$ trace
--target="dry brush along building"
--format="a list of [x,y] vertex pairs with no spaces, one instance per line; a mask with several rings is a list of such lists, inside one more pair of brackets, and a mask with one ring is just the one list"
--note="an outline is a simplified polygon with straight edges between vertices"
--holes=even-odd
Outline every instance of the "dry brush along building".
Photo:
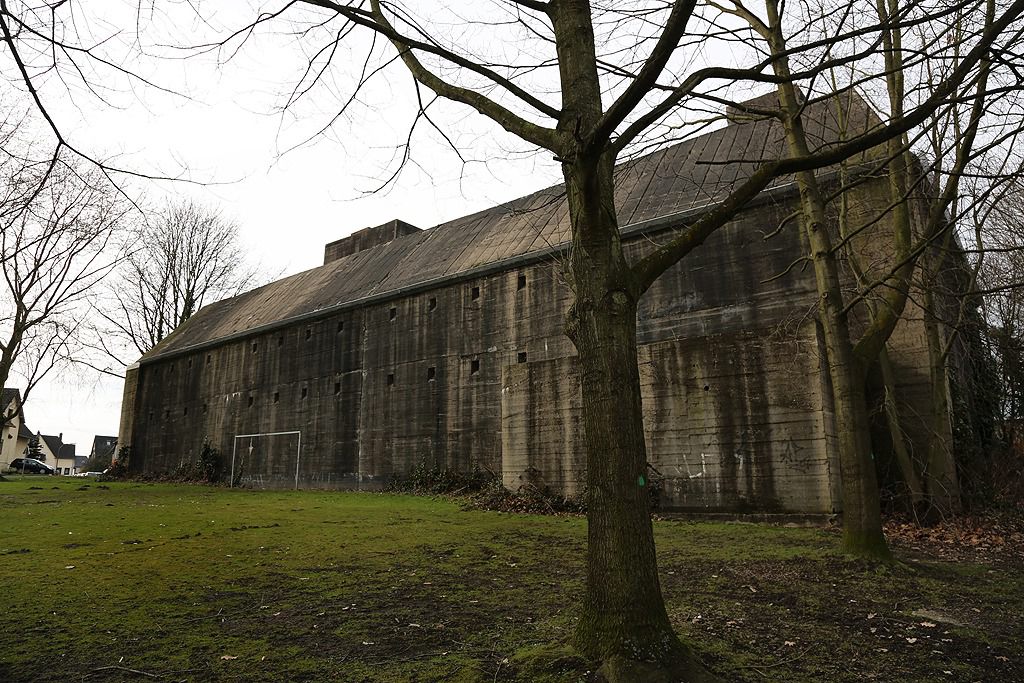
[[[574,349],[562,330],[571,295],[560,274],[569,236],[567,211],[559,186],[425,230],[395,220],[326,245],[324,265],[204,308],[128,370],[119,441],[131,445],[130,470],[148,473],[168,471],[198,456],[205,439],[222,451],[237,483],[259,487],[376,488],[420,463],[457,470],[482,468],[499,474],[510,489],[529,483],[572,495],[584,481],[579,388],[574,369]],[[831,512],[838,508],[838,469],[812,270],[790,267],[805,250],[797,221],[784,221],[796,208],[795,184],[784,178],[697,251],[667,272],[644,296],[639,315],[640,355],[649,456],[664,506],[678,509]],[[618,170],[616,204],[628,252],[639,255],[712,204],[761,160],[783,152],[782,132],[770,121],[734,121],[720,129],[622,165]],[[911,305],[890,346],[910,442],[923,443],[930,420],[930,384],[925,334],[920,310]],[[866,264],[887,268],[884,178],[877,177],[850,190],[849,211],[860,220],[879,219],[854,241]],[[831,106],[808,108],[808,131],[824,145],[838,138]],[[864,102],[854,100],[845,118],[862,128],[875,122]]]

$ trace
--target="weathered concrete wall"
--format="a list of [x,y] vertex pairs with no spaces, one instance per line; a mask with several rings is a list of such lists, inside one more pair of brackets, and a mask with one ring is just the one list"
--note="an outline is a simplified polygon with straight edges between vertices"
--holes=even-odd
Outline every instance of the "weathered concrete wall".
[[[569,223],[556,192],[545,190],[510,204],[362,249],[322,266],[205,309],[144,358],[127,383],[121,440],[134,446],[133,468],[151,472],[170,470],[198,454],[205,439],[229,456],[246,485],[377,488],[421,463],[460,470],[478,467],[499,474],[510,489],[528,483],[575,493],[583,483],[579,387],[573,368],[574,349],[562,331],[571,296],[561,276]],[[638,336],[649,460],[664,488],[666,508],[832,513],[839,505],[834,425],[812,272],[799,263],[806,250],[795,212],[793,189],[781,183],[656,282],[639,303]],[[671,237],[672,220],[682,223],[743,175],[748,164],[714,165],[720,150],[761,152],[783,143],[768,123],[732,126],[620,168],[615,198],[633,259]],[[898,327],[892,343],[908,425],[928,411],[924,326],[912,315]],[[883,272],[891,262],[884,202],[877,197],[877,180],[861,186],[847,210],[852,219],[883,216],[854,240],[871,272]],[[852,322],[861,329],[867,322],[858,308]]]
[[792,336],[780,336],[773,330],[750,330],[745,333],[649,345],[641,349],[645,406],[645,427],[652,466],[664,479],[664,504],[683,509],[829,512],[837,505],[830,489],[830,463],[826,446],[820,394],[819,362],[813,324]]
[[139,410],[138,401],[138,385],[141,366],[137,363],[126,368],[119,427],[119,438],[116,445],[114,457],[115,459],[120,455],[122,447],[129,444],[135,432],[136,416]]
[[[736,510],[831,512],[838,504],[831,485],[833,468],[826,442],[815,328],[813,323],[795,338],[780,336],[772,330],[753,330],[742,334],[660,342],[639,347],[645,426],[652,480],[661,480],[661,504],[672,509],[717,511]],[[502,480],[509,489],[532,486],[573,495],[584,489],[586,468],[582,438],[581,399],[574,359],[564,358],[506,367],[502,389]]]
[[[558,260],[550,259],[271,330],[172,358],[143,363],[138,372],[138,406],[129,425],[137,466],[148,471],[169,470],[198,454],[205,438],[227,455],[248,485],[377,487],[421,462],[461,470],[479,467],[502,475],[510,488],[527,476],[572,494],[579,485],[582,469],[578,385],[571,371],[574,349],[561,332],[570,298]],[[768,204],[723,229],[685,262],[674,267],[645,295],[640,312],[640,354],[651,464],[665,478],[666,506],[698,509],[751,509],[828,511],[833,508],[820,402],[816,342],[805,318],[813,301],[806,275],[798,272],[777,279],[800,249],[798,231],[788,228],[766,242],[762,238],[789,209]],[[638,255],[664,234],[634,237],[628,249]],[[296,483],[297,435],[258,436],[235,440],[236,435],[299,431],[302,439]]]
[[571,496],[579,495],[584,489],[586,482],[586,462],[583,444],[582,408],[579,379],[574,358],[559,358],[506,366],[502,381],[502,480],[506,488],[515,491],[530,487]]

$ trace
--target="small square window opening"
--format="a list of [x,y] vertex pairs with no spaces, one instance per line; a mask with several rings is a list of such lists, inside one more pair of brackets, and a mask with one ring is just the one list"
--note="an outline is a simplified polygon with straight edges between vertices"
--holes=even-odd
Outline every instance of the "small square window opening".
[[521,352],[517,353],[517,363],[523,364],[522,363],[527,363],[527,353],[525,352]]
[[517,278],[517,290],[521,290],[525,288],[527,280],[525,274],[520,274]]
[[280,399],[280,393],[278,392],[274,392],[273,397],[273,401],[274,403],[278,403]]
[[436,377],[436,367],[429,367],[427,371],[427,377],[428,381],[434,381]]
[[387,386],[393,386],[395,382],[395,378],[394,374],[388,374],[387,376],[386,383],[387,381]]
[[431,297],[428,302],[428,311],[433,311],[436,309],[437,305],[437,301],[436,297]]
[[480,297],[480,288],[477,286],[472,288],[471,292],[471,296],[472,300],[478,300]]
[[334,394],[338,396],[341,392],[341,383],[339,382],[335,382],[334,387]]
[[389,320],[395,320],[397,316],[397,308],[395,307],[391,307],[389,311]]
[[477,359],[473,359],[470,366],[471,374],[475,375],[479,372],[480,368],[480,361]]
[[307,328],[305,332],[305,337],[306,341],[311,339],[312,332],[310,328]]

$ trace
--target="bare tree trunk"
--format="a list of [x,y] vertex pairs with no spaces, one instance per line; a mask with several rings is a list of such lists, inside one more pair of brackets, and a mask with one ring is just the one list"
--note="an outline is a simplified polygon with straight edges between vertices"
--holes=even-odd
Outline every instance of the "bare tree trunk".
[[576,299],[567,319],[567,333],[578,349],[587,460],[588,546],[586,589],[575,645],[586,656],[602,662],[604,675],[611,681],[689,681],[712,680],[673,631],[660,590],[646,478],[647,462],[636,341],[637,288],[623,253],[616,224],[612,187],[613,156],[606,154],[596,160],[582,160],[564,167],[574,238],[569,272]]
[[[865,391],[866,370],[855,353],[849,330],[836,258],[826,221],[823,196],[813,171],[797,173],[803,212],[802,223],[808,240],[819,300],[819,315],[824,334],[836,425],[842,484],[843,528],[842,549],[847,553],[862,557],[886,560],[892,559],[881,528],[880,502],[876,472],[871,449],[869,423]],[[792,156],[799,158],[808,157],[810,153],[800,117],[800,105],[795,87],[789,81],[778,87],[787,142]],[[776,74],[790,80],[788,63],[783,58],[775,66]],[[773,35],[773,52],[781,54],[785,47],[780,35]],[[779,26],[773,2],[767,2],[772,26]]]
[[865,392],[865,370],[854,353],[846,316],[843,312],[843,302],[839,276],[821,202],[813,198],[821,196],[813,174],[800,174],[802,193],[806,195],[805,207],[811,209],[804,222],[814,265],[818,290],[820,316],[826,344],[828,370],[831,381],[842,484],[843,520],[842,548],[847,553],[858,556],[886,560],[891,558],[881,527],[880,504],[877,477],[871,449],[868,414]]
[[[911,508],[916,513],[923,512],[924,491],[919,474],[907,447],[907,443],[902,427],[896,400],[896,380],[887,346],[883,345],[878,354],[878,361],[882,376],[884,393],[883,404],[887,425],[892,443],[893,452],[910,496]],[[850,239],[853,228],[850,224],[849,193],[843,192],[839,202],[839,237],[844,241]],[[855,275],[858,283],[862,287],[868,287],[870,282],[860,262],[859,255],[855,249],[849,249],[846,255],[848,263]],[[840,126],[840,135],[845,136],[848,127],[846,111],[840,102],[835,109]],[[840,167],[840,187],[851,187],[848,165],[844,162]],[[876,320],[878,314],[876,301],[868,301],[866,305],[872,321]],[[905,210],[893,216],[910,216]]]
[[841,546],[844,552],[856,556],[889,561],[891,556],[882,531],[878,482],[871,446],[868,416],[864,389],[865,383],[864,374],[852,352],[852,346],[844,326],[831,344],[826,332],[826,345],[829,351],[829,370],[832,381],[843,495],[843,529]]
[[[948,355],[941,333],[936,306],[934,287],[926,287],[924,292],[925,324],[928,352],[932,403],[925,480],[930,505],[925,518],[925,522],[933,522],[957,513],[960,509],[960,490],[955,465],[951,450],[952,435],[949,430],[950,413],[946,362]],[[937,275],[933,273],[932,282],[937,282]]]
[[896,383],[894,370],[886,348],[883,348],[878,357],[883,383],[884,393],[884,409],[893,447],[893,451],[903,479],[907,487],[910,497],[911,508],[916,514],[920,513],[925,500],[925,494],[919,473],[907,448],[906,441],[901,425],[896,400]]

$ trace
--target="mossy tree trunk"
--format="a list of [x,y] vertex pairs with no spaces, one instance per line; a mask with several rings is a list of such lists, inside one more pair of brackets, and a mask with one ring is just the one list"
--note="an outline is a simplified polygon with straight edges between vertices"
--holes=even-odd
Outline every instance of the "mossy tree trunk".
[[[878,481],[871,446],[868,411],[865,391],[866,369],[854,351],[844,305],[838,269],[824,213],[820,190],[812,173],[800,173],[799,179],[804,210],[803,223],[809,246],[817,284],[819,312],[827,354],[826,362],[831,385],[842,486],[843,522],[842,548],[847,554],[888,561],[891,557],[882,531]],[[799,119],[786,124],[795,131],[794,140],[801,134]]]
[[[830,380],[840,467],[843,516],[842,550],[857,557],[889,561],[891,556],[882,531],[878,481],[871,447],[868,412],[865,391],[866,365],[856,352],[850,333],[836,256],[825,213],[825,199],[813,171],[802,171],[796,174],[800,192],[801,221],[809,249],[809,258],[813,266],[818,297],[818,309],[827,353],[826,362]],[[787,145],[793,158],[808,158],[811,154],[801,118],[802,106],[796,87],[792,83],[776,0],[767,0],[768,21],[764,34],[775,58],[774,72],[785,81],[777,87]]]
[[661,593],[646,480],[647,464],[637,352],[636,321],[638,300],[643,291],[622,249],[614,198],[615,153],[607,141],[584,134],[597,128],[604,114],[589,3],[567,1],[554,4],[552,12],[563,92],[563,113],[557,126],[566,147],[561,160],[573,237],[567,274],[575,299],[566,321],[566,332],[578,351],[587,462],[588,529],[587,575],[582,614],[574,639],[582,654],[602,663],[605,677],[613,681],[702,680],[706,673],[673,631]]
[[612,189],[614,160],[609,153],[565,163],[564,172],[574,236],[568,275],[576,298],[568,317],[566,332],[577,348],[582,389],[582,410],[587,458],[588,546],[586,585],[581,617],[576,634],[576,646],[586,656],[603,662],[606,677],[613,680],[701,680],[705,672],[673,631],[660,590],[646,477],[647,468],[636,338],[636,320],[639,291],[623,251],[616,222]]

